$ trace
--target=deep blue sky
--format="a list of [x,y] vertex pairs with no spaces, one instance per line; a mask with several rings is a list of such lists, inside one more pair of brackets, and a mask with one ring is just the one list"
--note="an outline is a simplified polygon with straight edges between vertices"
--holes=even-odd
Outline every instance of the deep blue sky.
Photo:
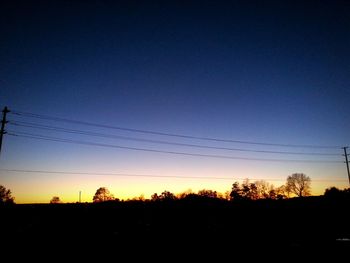
[[[134,128],[263,142],[326,145],[349,145],[350,115],[349,101],[350,95],[350,5],[348,1],[108,1],[2,1],[0,8],[0,107],[7,106],[11,109]],[[22,148],[33,144],[13,144],[7,166],[15,166],[14,160]],[[64,147],[49,144],[39,151],[67,151]],[[133,167],[131,152],[129,163]],[[28,158],[27,163],[36,163]]]

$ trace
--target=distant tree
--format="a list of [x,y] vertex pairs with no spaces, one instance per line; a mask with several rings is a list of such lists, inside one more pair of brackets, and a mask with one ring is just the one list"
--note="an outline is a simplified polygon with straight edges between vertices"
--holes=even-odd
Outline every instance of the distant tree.
[[275,200],[285,199],[287,197],[286,194],[285,187],[283,184],[282,186],[275,188],[274,187],[270,189],[268,193],[268,197],[267,198]]
[[159,197],[160,200],[175,200],[176,198],[176,196],[172,193],[168,191],[164,190],[166,191],[163,191]]
[[350,188],[342,190],[337,188],[338,187],[330,187],[325,190],[324,195],[326,198],[335,199],[339,199],[347,197],[350,197]]
[[230,193],[231,195],[231,191],[227,190],[226,192],[225,190],[224,197],[226,200],[230,200],[231,198]]
[[229,194],[230,200],[246,200],[269,199],[282,199],[286,198],[286,188],[284,185],[276,188],[271,184],[263,180],[257,181],[253,183],[249,183],[249,179],[245,179],[241,186],[237,181],[232,185],[232,189]]
[[203,190],[198,191],[198,195],[204,197],[213,198],[217,198],[218,196],[217,192],[216,191],[203,189]]
[[329,187],[331,188],[327,188],[324,193],[324,196],[328,198],[340,198],[342,195],[342,191],[339,189],[335,187]]
[[256,187],[257,197],[259,199],[265,199],[269,198],[273,199],[270,195],[271,190],[273,194],[274,185],[270,184],[264,180],[258,180],[260,181],[255,181],[254,183]]
[[14,197],[12,197],[12,194],[10,189],[6,189],[4,186],[0,185],[0,204],[14,204]]
[[266,198],[274,200],[277,199],[277,195],[275,189],[271,189],[268,194],[268,198],[267,196]]
[[98,188],[93,198],[93,202],[102,202],[114,200],[116,199],[114,197],[106,187],[102,187]]
[[290,193],[294,194],[299,197],[308,196],[311,194],[311,178],[302,173],[295,173],[287,177],[286,187],[286,191]]
[[225,200],[230,200],[230,191],[226,191],[223,193],[218,192],[217,194],[217,198]]
[[192,190],[190,189],[187,190],[176,195],[177,199],[183,199],[187,197],[189,195],[193,194]]
[[228,190],[223,193],[221,198],[226,200],[230,200],[231,198],[230,193],[232,193]]
[[242,184],[242,188],[241,193],[243,199],[248,199],[249,197],[250,188],[249,183],[249,179],[245,179]]
[[146,200],[144,194],[141,194],[138,198],[139,201],[145,201]]
[[239,183],[238,182],[234,182],[232,186],[231,192],[230,194],[231,200],[238,200],[242,199],[242,190]]
[[251,183],[250,184],[249,179],[245,179],[242,184],[241,191],[241,197],[242,199],[251,200],[257,200],[259,197],[257,185],[255,183]]
[[274,190],[276,194],[276,199],[284,199],[288,197],[288,192],[287,194],[286,186],[284,185],[282,185],[278,187],[274,189]]
[[249,190],[247,198],[251,200],[255,200],[259,199],[258,189],[255,183],[250,183],[249,185],[249,189],[251,190]]
[[61,201],[59,197],[57,196],[53,196],[51,200],[50,201],[51,204],[56,204],[61,203]]
[[142,201],[142,202],[146,201],[145,196],[144,198],[144,194],[139,195],[141,196],[130,198],[132,199],[127,199],[127,201]]
[[155,193],[151,195],[151,201],[158,201],[159,199],[159,197],[157,193]]

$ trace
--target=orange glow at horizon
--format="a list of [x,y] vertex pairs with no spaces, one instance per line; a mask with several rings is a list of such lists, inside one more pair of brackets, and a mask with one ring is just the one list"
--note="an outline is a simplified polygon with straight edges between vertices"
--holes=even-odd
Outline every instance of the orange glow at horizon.
[[[145,199],[149,199],[153,193],[161,193],[166,190],[176,194],[187,191],[189,188],[196,194],[199,190],[206,189],[214,190],[223,194],[227,191],[231,191],[232,184],[236,181],[242,183],[243,179],[247,178],[252,182],[263,179],[276,187],[285,184],[285,178],[278,177],[272,174],[268,177],[252,173],[248,176],[232,176],[232,172],[220,173],[219,177],[228,179],[205,179],[202,177],[212,177],[212,171],[203,172],[202,170],[198,175],[186,175],[193,177],[200,176],[200,179],[187,179],[185,173],[180,173],[180,168],[176,174],[180,174],[185,178],[163,178],[135,177],[88,175],[61,175],[54,177],[50,177],[46,175],[40,175],[35,179],[32,178],[18,181],[6,182],[6,187],[11,189],[13,195],[16,203],[48,203],[53,196],[59,196],[62,203],[74,203],[79,201],[79,193],[81,190],[81,202],[92,202],[93,195],[99,187],[107,187],[114,196],[121,200],[125,200],[139,197],[143,195]],[[340,181],[328,182],[314,176],[310,175],[311,181],[312,195],[322,195],[326,188],[333,186],[337,187],[341,189],[348,187],[346,180]],[[166,176],[173,175],[162,173]]]

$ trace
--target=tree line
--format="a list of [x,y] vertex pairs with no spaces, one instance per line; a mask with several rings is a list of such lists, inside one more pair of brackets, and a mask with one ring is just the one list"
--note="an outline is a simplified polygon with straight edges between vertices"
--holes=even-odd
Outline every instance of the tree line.
[[[166,190],[161,193],[162,194],[155,193],[151,195],[151,201],[183,199],[188,196],[197,196],[209,198],[219,198],[229,200],[241,200],[274,199],[284,199],[294,195],[295,196],[302,197],[311,195],[311,178],[302,173],[295,173],[287,177],[286,184],[276,188],[271,184],[263,180],[252,182],[249,181],[249,179],[245,179],[241,185],[239,182],[234,182],[230,191],[226,192],[225,194],[221,194],[213,190],[203,189],[196,194],[189,191],[181,193],[177,195]],[[93,198],[93,202],[102,202],[116,200],[114,197],[106,187],[100,187],[96,192]],[[143,196],[135,199],[143,201]]]
[[[277,200],[284,199],[296,196],[299,197],[311,196],[311,178],[303,173],[295,173],[287,177],[285,184],[277,187],[263,180],[258,180],[251,183],[249,179],[245,179],[241,184],[237,181],[232,184],[231,190],[226,192],[223,194],[213,190],[205,189],[199,190],[196,194],[189,190],[176,195],[166,190],[159,194],[155,193],[151,195],[150,201],[174,200],[192,197],[217,198],[233,201],[238,200],[253,200],[264,199]],[[92,202],[97,203],[111,201],[119,201],[108,189],[107,187],[99,187],[93,197]],[[350,189],[341,190],[335,187],[326,188],[324,195],[328,197],[337,198],[350,195]],[[11,190],[5,188],[4,186],[0,185],[0,204],[14,204],[14,198],[12,195]],[[54,204],[62,203],[61,199],[57,196],[53,196],[49,203]],[[146,200],[142,194],[140,197],[133,198],[132,200],[144,201]]]

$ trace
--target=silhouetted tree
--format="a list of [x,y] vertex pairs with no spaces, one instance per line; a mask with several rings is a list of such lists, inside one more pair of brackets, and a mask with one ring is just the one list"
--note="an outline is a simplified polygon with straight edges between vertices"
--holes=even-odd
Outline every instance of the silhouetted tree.
[[350,188],[342,190],[335,187],[330,187],[325,190],[324,195],[326,198],[335,199],[339,199],[347,197],[350,197]]
[[146,200],[144,194],[142,194],[136,199],[140,201],[145,201]]
[[242,199],[251,200],[255,200],[259,198],[258,194],[258,190],[256,185],[254,184],[256,183],[249,183],[249,179],[245,179],[242,184],[241,193],[241,195]]
[[12,194],[10,189],[6,189],[4,186],[0,185],[0,204],[13,204],[14,202],[14,197],[12,197]]
[[269,183],[264,180],[258,180],[260,181],[255,181],[254,183],[256,187],[256,190],[258,199],[264,199],[269,198],[273,199],[275,198],[271,198],[270,192],[273,193],[274,193],[274,186],[269,184]]
[[287,198],[288,192],[287,194],[286,187],[285,185],[281,185],[281,186],[274,189],[274,191],[276,195],[276,199],[283,199]]
[[93,198],[93,202],[102,202],[114,200],[116,199],[114,197],[106,187],[100,187],[96,192]]
[[187,197],[189,195],[193,194],[192,190],[190,189],[189,189],[185,191],[176,195],[177,199],[183,199]]
[[327,188],[324,193],[324,196],[328,198],[339,198],[343,195],[342,194],[341,190],[335,187],[329,187],[331,188]]
[[249,183],[249,179],[245,179],[242,184],[242,187],[237,181],[232,185],[232,189],[229,195],[231,200],[240,200],[244,199],[247,200],[268,199],[266,198],[273,199],[282,199],[286,198],[286,191],[284,185],[274,189],[274,186],[263,180],[257,181],[253,183]]
[[223,193],[217,192],[217,198],[225,200],[230,200],[230,191],[226,191]]
[[157,193],[153,193],[155,194],[151,195],[151,201],[158,201],[159,199],[159,197]]
[[50,201],[51,204],[56,204],[61,203],[61,201],[59,197],[57,196],[56,196],[52,197],[52,199]]
[[248,199],[250,189],[249,184],[249,179],[245,179],[242,184],[242,188],[241,193],[243,199]]
[[176,196],[172,193],[168,191],[163,191],[159,197],[160,200],[175,200],[176,198]]
[[308,196],[311,194],[311,180],[309,177],[302,173],[295,173],[287,177],[286,187],[286,191],[296,195],[299,197]]
[[224,191],[226,192],[222,194],[222,198],[226,200],[230,200],[231,197],[230,194],[231,193],[228,189],[227,191]]
[[231,192],[230,194],[231,200],[238,200],[242,199],[242,190],[238,182],[234,182],[232,186]]
[[255,200],[259,199],[258,189],[255,183],[250,183],[249,186],[249,191],[247,197],[247,198],[251,200]]
[[268,193],[268,197],[267,198],[275,200],[276,199],[281,200],[279,199],[284,199],[288,196],[286,196],[285,187],[283,184],[282,186],[275,188],[271,187],[271,188]]
[[216,191],[203,189],[203,190],[198,191],[198,195],[204,197],[213,198],[217,198],[218,195]]
[[275,189],[271,189],[268,194],[268,198],[267,196],[268,199],[273,199],[273,200],[277,199],[277,195]]
[[145,196],[144,198],[144,194],[139,195],[141,196],[130,198],[132,199],[127,199],[127,201],[142,201],[142,202],[146,201]]

